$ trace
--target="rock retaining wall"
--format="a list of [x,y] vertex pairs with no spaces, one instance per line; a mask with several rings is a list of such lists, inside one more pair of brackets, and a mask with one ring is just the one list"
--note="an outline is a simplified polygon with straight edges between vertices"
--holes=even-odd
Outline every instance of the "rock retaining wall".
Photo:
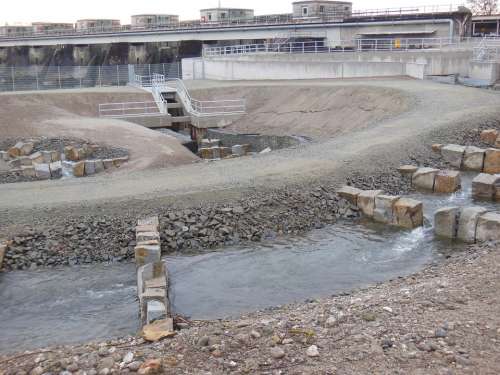
[[461,207],[444,207],[435,212],[435,232],[437,236],[450,239],[456,239],[468,243],[492,241],[500,241],[500,214],[491,212],[482,207],[475,206],[462,208]]
[[348,186],[345,186],[337,192],[339,196],[345,199],[349,202],[357,207],[362,212],[364,216],[385,224],[392,225],[408,229],[412,229],[423,226],[423,204],[413,199],[403,198],[396,196],[385,195],[382,190],[362,190]]

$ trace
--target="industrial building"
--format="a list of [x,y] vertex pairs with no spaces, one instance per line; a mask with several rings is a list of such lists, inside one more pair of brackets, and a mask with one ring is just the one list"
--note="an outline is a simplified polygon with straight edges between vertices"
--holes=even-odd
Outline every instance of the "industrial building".
[[217,8],[204,9],[200,10],[200,19],[202,23],[216,22],[235,21],[246,20],[250,19],[254,17],[254,9],[228,8],[222,8]]
[[131,24],[132,28],[146,28],[155,26],[174,25],[179,23],[179,15],[161,14],[142,14],[138,15],[131,15]]
[[312,1],[299,1],[293,3],[293,18],[324,18],[328,17],[333,18],[344,18],[352,15],[352,2],[311,0]]
[[0,26],[0,37],[13,37],[24,34],[29,33],[31,33],[33,29],[32,26],[25,26],[16,25],[12,26]]
[[60,31],[69,30],[73,30],[74,28],[74,24],[72,23],[64,23],[44,22],[33,22],[32,25],[32,31],[35,33],[40,33],[53,31],[57,30]]
[[472,35],[480,37],[483,36],[500,36],[500,14],[496,14],[494,15],[490,15],[474,16],[472,19]]
[[81,19],[76,22],[76,30],[101,29],[110,29],[121,26],[120,20],[108,19]]

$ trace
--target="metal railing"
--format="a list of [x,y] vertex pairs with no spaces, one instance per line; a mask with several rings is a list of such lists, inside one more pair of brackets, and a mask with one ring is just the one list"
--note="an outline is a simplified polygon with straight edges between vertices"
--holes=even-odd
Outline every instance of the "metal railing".
[[177,78],[182,77],[181,67],[180,63],[166,63],[164,64],[127,65],[91,66],[40,66],[12,67],[0,66],[0,92],[5,91],[21,91],[42,90],[65,89],[116,86],[127,86],[132,79],[131,73],[145,77],[149,77],[155,73],[160,73],[168,77]]
[[500,38],[484,37],[482,41],[479,46],[473,48],[473,61],[478,62],[482,62],[487,63],[496,62],[500,63]]
[[109,103],[99,104],[99,116],[102,117],[115,118],[136,117],[159,116],[164,115],[160,109],[162,107],[162,103],[159,103],[155,101],[149,101],[145,102],[138,102],[116,103]]
[[479,43],[479,39],[467,38],[399,38],[387,39],[360,39],[329,42],[329,46],[323,41],[301,42],[273,43],[250,44],[219,47],[205,47],[203,51],[203,57],[216,57],[230,55],[238,55],[268,53],[323,53],[377,51],[397,51],[420,50],[454,48],[468,48],[472,49],[474,45]]
[[0,35],[0,40],[8,40],[28,38],[40,38],[70,36],[79,36],[124,33],[171,31],[195,30],[219,28],[267,25],[299,24],[318,23],[339,22],[339,19],[362,17],[376,17],[399,16],[422,14],[432,15],[436,14],[453,12],[463,5],[451,4],[449,5],[437,5],[395,8],[360,10],[355,10],[350,14],[343,11],[328,13],[319,17],[311,17],[299,18],[295,17],[291,14],[284,14],[261,16],[244,19],[230,19],[218,22],[182,21],[177,23],[148,25],[144,27],[125,25],[117,27],[98,27],[83,29],[58,29],[39,31],[31,31],[15,33],[10,33],[6,35]]

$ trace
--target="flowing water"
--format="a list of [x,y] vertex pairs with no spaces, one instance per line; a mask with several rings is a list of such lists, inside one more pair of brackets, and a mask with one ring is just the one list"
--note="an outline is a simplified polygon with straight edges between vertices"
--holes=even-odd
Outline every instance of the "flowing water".
[[[460,251],[464,245],[434,239],[432,227],[432,215],[437,208],[452,205],[471,205],[471,175],[464,175],[462,191],[452,195],[413,194],[412,197],[424,201],[426,226],[410,232],[388,227],[368,221],[342,222],[313,231],[302,237],[292,237],[256,244],[226,248],[221,251],[192,256],[172,256],[166,258],[170,276],[172,305],[175,313],[198,319],[222,318],[254,310],[311,298],[326,296],[413,273],[453,251]],[[12,272],[0,275],[0,351],[13,351],[53,344],[67,344],[137,333],[138,327],[135,268],[134,264],[110,264],[48,270]],[[481,202],[480,204],[494,210],[494,202]]]

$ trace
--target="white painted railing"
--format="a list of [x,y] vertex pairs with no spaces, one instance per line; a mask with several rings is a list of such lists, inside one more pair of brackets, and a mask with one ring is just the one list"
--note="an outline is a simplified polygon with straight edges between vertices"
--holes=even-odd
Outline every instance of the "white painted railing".
[[474,45],[480,44],[480,39],[474,38],[388,38],[384,39],[362,39],[335,41],[331,42],[327,45],[324,41],[304,42],[272,43],[250,44],[219,47],[205,47],[203,51],[203,57],[214,57],[230,55],[239,55],[263,53],[326,53],[380,51],[402,51],[430,49],[461,48],[468,48],[472,49]]
[[107,103],[99,104],[99,117],[116,118],[137,117],[160,116],[165,114],[161,112],[160,108],[163,104],[156,101],[149,101],[145,102],[137,102],[115,103]]

